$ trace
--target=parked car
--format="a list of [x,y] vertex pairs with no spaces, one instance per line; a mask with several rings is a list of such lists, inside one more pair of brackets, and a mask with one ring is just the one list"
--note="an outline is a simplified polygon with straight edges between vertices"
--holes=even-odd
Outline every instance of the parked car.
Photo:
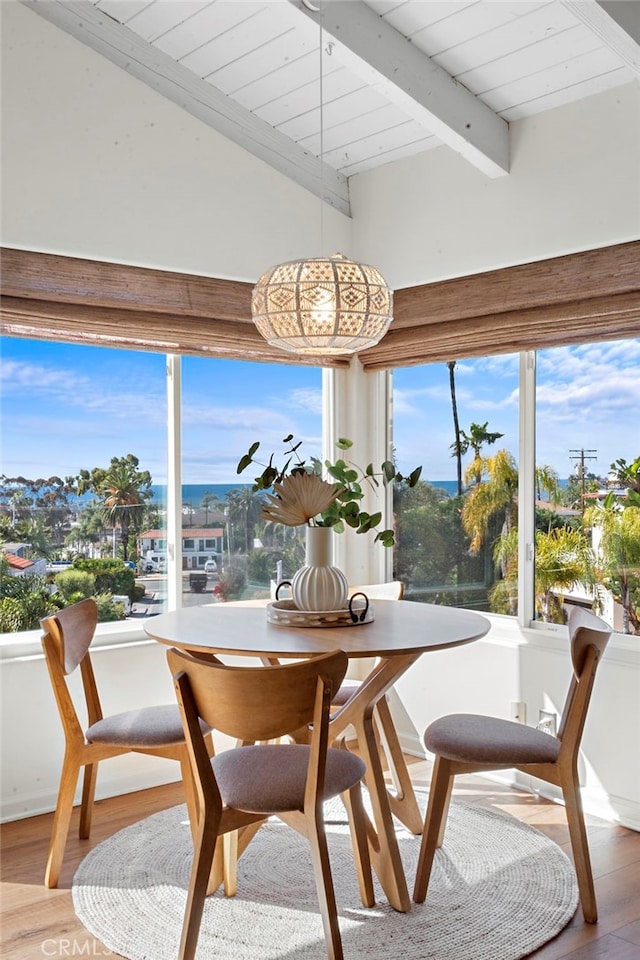
[[146,574],[158,572],[159,568],[157,564],[153,561],[149,559],[142,561],[142,572]]
[[50,574],[54,574],[70,569],[73,565],[72,561],[53,560],[48,563],[46,568],[46,572]]
[[214,559],[210,559],[205,562],[204,569],[205,573],[210,574],[218,574],[218,567],[217,563]]
[[207,581],[207,574],[203,571],[192,571],[189,575],[189,585],[191,591],[200,593],[206,591]]
[[123,604],[125,616],[128,616],[131,612],[131,602],[129,596],[125,595],[113,595],[112,599],[115,603],[119,603]]

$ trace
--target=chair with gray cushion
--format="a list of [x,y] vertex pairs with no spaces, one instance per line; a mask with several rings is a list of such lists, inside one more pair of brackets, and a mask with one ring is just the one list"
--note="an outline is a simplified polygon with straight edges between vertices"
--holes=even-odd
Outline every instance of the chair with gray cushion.
[[[89,650],[97,623],[97,604],[89,597],[41,620],[42,644],[65,736],[65,752],[45,875],[46,887],[56,887],[59,879],[80,770],[84,766],[84,774],[79,826],[79,838],[89,838],[99,761],[132,752],[174,759],[180,762],[192,827],[195,832],[195,798],[190,766],[179,709],[176,704],[144,707],[104,717],[97,689]],[[67,679],[79,665],[85,702],[82,713],[86,714],[87,726],[81,724]],[[211,738],[208,734],[209,749],[212,753]]]
[[[329,704],[346,671],[348,659],[342,650],[294,663],[265,666],[228,666],[214,659],[205,661],[174,649],[167,654],[181,711],[195,779],[199,806],[198,829],[178,960],[194,960],[205,899],[210,889],[219,837],[223,844],[227,837],[251,833],[272,814],[300,832],[309,843],[329,960],[341,960],[343,955],[323,817],[323,801],[341,794],[347,806],[361,897],[366,906],[374,905],[373,888],[367,840],[367,824],[359,783],[366,770],[362,760],[345,749],[328,748]],[[209,760],[200,727],[202,720],[213,729],[248,745],[225,750]],[[270,743],[305,725],[311,725],[310,744]],[[236,859],[225,855],[224,860],[234,865]]]
[[573,670],[557,736],[508,720],[476,715],[459,714],[446,716],[435,721],[425,731],[424,740],[427,750],[435,755],[435,759],[413,896],[414,902],[423,902],[426,896],[435,851],[443,842],[448,808],[455,775],[513,768],[562,788],[583,914],[586,922],[597,922],[597,907],[581,799],[578,769],[579,749],[597,668],[611,633],[611,627],[589,611],[574,606],[568,620],[571,656]]

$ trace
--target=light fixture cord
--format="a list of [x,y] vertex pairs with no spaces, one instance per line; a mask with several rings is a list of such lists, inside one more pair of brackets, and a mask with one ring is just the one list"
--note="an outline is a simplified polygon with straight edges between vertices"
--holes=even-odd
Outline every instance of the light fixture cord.
[[319,155],[320,159],[320,256],[324,255],[325,250],[324,243],[324,84],[323,61],[323,0],[320,0],[319,5],[319,73],[320,101],[319,110],[320,132],[320,151]]

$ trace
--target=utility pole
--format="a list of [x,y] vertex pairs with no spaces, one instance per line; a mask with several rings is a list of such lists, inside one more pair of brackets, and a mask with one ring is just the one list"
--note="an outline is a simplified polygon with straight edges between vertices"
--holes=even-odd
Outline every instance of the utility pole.
[[590,454],[596,454],[598,450],[592,449],[571,449],[569,454],[576,454],[576,456],[571,456],[570,459],[578,461],[577,472],[580,479],[581,489],[581,509],[584,513],[585,505],[585,482],[586,476],[585,461],[590,460],[597,460],[597,456],[587,456]]

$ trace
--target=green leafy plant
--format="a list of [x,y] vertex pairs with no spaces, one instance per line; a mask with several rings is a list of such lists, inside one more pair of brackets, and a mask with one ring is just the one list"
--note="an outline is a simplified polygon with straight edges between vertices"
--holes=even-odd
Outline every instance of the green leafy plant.
[[[390,529],[378,530],[382,517],[382,512],[369,513],[361,508],[367,484],[374,491],[393,482],[413,488],[418,482],[423,467],[417,467],[407,476],[402,475],[391,460],[384,461],[376,471],[371,462],[364,469],[342,457],[324,463],[318,458],[302,459],[299,451],[302,444],[290,434],[282,441],[286,446],[283,466],[276,465],[274,452],[270,455],[266,464],[255,459],[261,444],[255,441],[238,463],[237,470],[238,475],[253,464],[263,468],[261,473],[254,479],[253,492],[265,491],[267,495],[262,514],[263,518],[290,525],[297,525],[305,522],[313,526],[331,527],[337,532],[343,532],[348,526],[360,534],[376,531],[375,540],[387,547],[395,545],[394,532]],[[335,445],[342,452],[348,451],[354,445],[350,439],[340,438]],[[325,471],[334,483],[323,481],[322,476]],[[306,482],[310,477],[317,478],[315,482]],[[323,504],[316,512],[316,504]],[[297,482],[296,477],[305,482]]]

